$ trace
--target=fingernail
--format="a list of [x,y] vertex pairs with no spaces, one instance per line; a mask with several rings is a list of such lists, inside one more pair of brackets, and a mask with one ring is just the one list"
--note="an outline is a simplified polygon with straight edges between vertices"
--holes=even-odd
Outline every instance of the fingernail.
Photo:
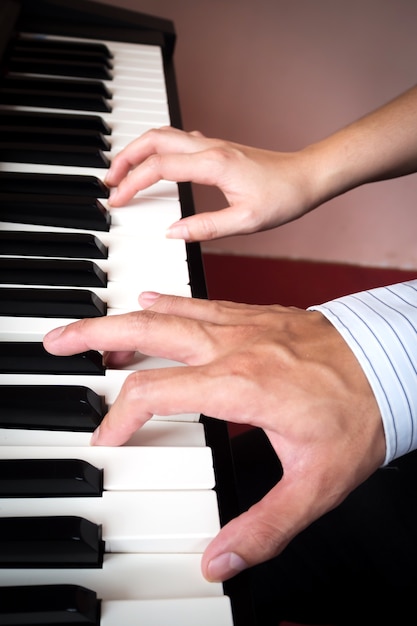
[[152,306],[160,296],[161,294],[157,292],[149,291],[145,291],[147,292],[142,292],[139,296],[139,300],[142,307],[145,308]]
[[90,445],[92,446],[97,445],[100,435],[100,427],[97,427],[95,431],[94,431],[90,440]]
[[181,239],[188,240],[190,235],[188,228],[184,223],[179,222],[173,224],[167,229],[166,234],[167,238]]
[[248,565],[240,556],[235,553],[224,553],[214,558],[209,562],[207,570],[209,579],[213,581],[217,581],[221,582],[233,576],[246,569]]

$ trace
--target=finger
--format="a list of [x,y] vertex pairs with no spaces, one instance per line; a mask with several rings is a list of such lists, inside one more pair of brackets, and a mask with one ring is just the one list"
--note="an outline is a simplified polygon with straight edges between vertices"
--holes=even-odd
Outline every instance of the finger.
[[131,353],[135,350],[147,355],[171,359],[185,363],[196,363],[210,359],[213,355],[213,346],[208,335],[197,321],[148,311],[141,311],[120,315],[108,316],[101,318],[84,319],[50,331],[44,338],[44,346],[47,351],[57,355],[69,355],[91,350],[107,352]]
[[112,206],[121,206],[127,203],[138,192],[162,180],[178,182],[192,182],[207,185],[218,186],[222,172],[207,150],[189,153],[171,152],[166,154],[153,153],[137,165],[139,159],[130,155],[118,155],[123,158],[118,167],[117,188],[113,189],[109,201]]
[[323,499],[312,486],[307,476],[300,476],[297,481],[289,480],[284,476],[280,482],[259,502],[252,506],[249,510],[225,525],[203,554],[202,565],[203,575],[210,581],[225,581],[243,570],[268,560],[278,555],[297,534],[323,513],[333,507],[333,503]]
[[118,351],[116,352],[104,351],[103,356],[103,362],[106,367],[115,369],[119,369],[124,368],[128,366],[134,362],[135,358],[135,351]]
[[132,434],[155,414],[167,416],[185,413],[199,413],[199,407],[204,405],[199,373],[193,369],[179,367],[167,368],[153,370],[144,370],[135,372],[129,375],[123,384],[116,400],[94,434],[91,441],[92,445],[113,446],[123,445],[130,438]]
[[[199,213],[181,220],[172,224],[166,232],[168,238],[183,239],[188,242],[205,241],[226,237],[232,235],[243,234],[247,234],[257,231],[256,225],[251,225],[250,221],[245,219],[245,209],[243,205],[235,204],[215,211]],[[217,185],[217,182],[209,182],[205,184],[212,184]],[[193,182],[200,182],[194,179]]]
[[238,314],[242,314],[244,319],[251,309],[260,309],[255,305],[249,305],[227,301],[211,301],[199,298],[192,298],[148,291],[140,293],[138,299],[140,306],[144,309],[152,308],[155,312],[183,317],[220,324],[233,321]]
[[164,153],[164,146],[170,146],[170,152],[173,140],[178,143],[182,136],[187,137],[186,133],[168,126],[157,129],[151,129],[129,143],[114,157],[105,177],[106,184],[113,186],[117,185],[133,166],[143,161],[151,155],[158,152]]
[[93,445],[120,445],[126,442],[131,435],[155,414],[165,416],[190,413],[205,414],[223,420],[262,426],[261,422],[265,415],[265,408],[253,402],[253,391],[241,376],[230,376],[230,366],[226,359],[225,365],[219,363],[195,366],[162,367],[158,369],[138,370],[128,375],[121,388],[118,396],[94,436]]
[[[210,300],[162,294],[155,292],[147,291],[141,293],[138,298],[140,305],[144,309],[152,308],[155,312],[183,317],[190,319],[208,322],[219,325],[234,324],[252,324],[255,317],[267,314],[269,311],[280,312],[284,314],[288,312],[288,308],[277,305],[252,305],[244,303],[238,303],[230,301]],[[296,314],[297,308],[291,308],[292,315]],[[304,313],[301,309],[297,309]]]
[[201,149],[203,136],[197,132],[189,133],[170,127],[162,127],[162,128],[150,130],[128,144],[119,154],[115,156],[109,169],[106,175],[105,182],[111,186],[117,186],[121,181],[133,167],[141,163],[154,154],[184,153],[193,152]]

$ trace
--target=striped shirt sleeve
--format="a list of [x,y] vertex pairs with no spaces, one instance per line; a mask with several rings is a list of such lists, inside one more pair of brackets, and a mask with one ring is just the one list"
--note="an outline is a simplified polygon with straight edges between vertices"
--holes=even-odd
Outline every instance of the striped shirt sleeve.
[[386,441],[385,464],[417,448],[417,280],[374,289],[342,297],[323,304],[310,307],[309,310],[320,311],[340,332],[356,356],[367,377],[378,403],[382,418]]

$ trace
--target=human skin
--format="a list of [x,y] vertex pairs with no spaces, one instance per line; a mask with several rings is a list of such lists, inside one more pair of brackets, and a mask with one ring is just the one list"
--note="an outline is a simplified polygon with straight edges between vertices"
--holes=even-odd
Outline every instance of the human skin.
[[[134,352],[169,358],[187,366],[135,372],[127,380],[91,442],[95,445],[120,445],[154,414],[165,415],[194,411],[232,422],[251,424],[264,429],[283,466],[284,476],[260,502],[225,526],[207,548],[202,561],[203,574],[210,580],[226,580],[241,570],[278,555],[293,537],[315,520],[333,508],[383,463],[385,456],[385,441],[381,417],[374,395],[359,363],[337,330],[318,312],[275,306],[256,306],[182,298],[148,292],[139,296],[140,311],[124,315],[82,320],[50,332],[43,341],[47,350],[55,354],[71,354],[90,349],[103,351],[106,363],[115,367],[129,364]],[[292,154],[262,150],[167,127],[149,131],[126,147],[113,161],[105,181],[113,189],[109,204],[122,207],[139,191],[160,180],[187,181],[216,186],[224,193],[226,207],[218,211],[190,216],[172,225],[166,236],[193,242],[268,229],[298,218],[328,200],[362,184],[409,174],[417,170],[417,87],[325,139]]]
[[118,316],[82,320],[51,332],[44,339],[46,350],[59,355],[72,354],[91,349],[104,351],[107,366],[128,365],[134,351],[183,362],[186,366],[135,372],[129,376],[92,440],[93,445],[121,445],[154,414],[163,415],[196,412],[232,422],[250,424],[264,429],[283,466],[284,477],[260,502],[225,526],[207,548],[202,561],[203,574],[210,580],[224,580],[245,568],[268,559],[279,553],[295,535],[324,513],[337,505],[358,485],[383,463],[385,452],[385,440],[379,410],[366,378],[354,355],[336,330],[320,313],[278,306],[254,306],[167,296],[147,292],[138,299],[144,310]]

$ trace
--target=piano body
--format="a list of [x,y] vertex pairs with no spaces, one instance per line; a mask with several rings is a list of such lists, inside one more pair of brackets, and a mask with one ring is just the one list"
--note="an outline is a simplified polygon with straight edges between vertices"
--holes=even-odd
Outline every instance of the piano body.
[[[92,2],[77,0],[3,0],[0,9],[0,422],[0,624],[88,624],[114,626],[139,624],[240,626],[253,624],[245,574],[223,585],[205,582],[199,569],[202,551],[221,526],[237,512],[226,424],[201,415],[155,416],[123,448],[89,448],[90,434],[113,401],[128,371],[105,371],[98,354],[84,354],[79,358],[51,357],[43,352],[41,340],[47,330],[81,317],[116,314],[137,308],[136,294],[147,289],[205,298],[205,283],[199,247],[165,239],[164,231],[171,222],[194,211],[189,185],[161,182],[140,194],[126,207],[108,212],[106,202],[108,191],[101,182],[113,155],[146,129],[164,124],[181,125],[173,62],[175,31],[169,21]],[[173,365],[145,357],[131,368]]]

